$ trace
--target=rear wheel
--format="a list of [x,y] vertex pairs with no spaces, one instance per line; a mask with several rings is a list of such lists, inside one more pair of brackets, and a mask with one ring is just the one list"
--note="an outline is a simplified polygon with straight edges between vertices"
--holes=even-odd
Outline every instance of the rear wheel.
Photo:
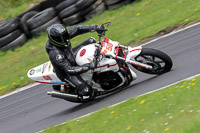
[[166,54],[158,50],[153,49],[149,48],[143,48],[141,53],[136,57],[135,58],[136,61],[149,65],[151,65],[153,67],[152,70],[146,69],[142,67],[137,66],[133,66],[133,67],[142,72],[150,74],[162,74],[167,72],[171,70],[173,64],[171,58]]

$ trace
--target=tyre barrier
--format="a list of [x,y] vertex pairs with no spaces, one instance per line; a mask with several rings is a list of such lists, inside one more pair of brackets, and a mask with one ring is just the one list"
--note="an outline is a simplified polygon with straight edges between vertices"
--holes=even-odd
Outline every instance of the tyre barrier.
[[36,14],[30,18],[26,21],[27,26],[30,31],[32,37],[34,37],[40,35],[41,32],[45,31],[47,27],[51,25],[56,23],[60,23],[60,21],[56,14],[56,12],[54,8],[52,7],[50,8],[48,8]]
[[104,0],[99,0],[93,5],[95,6],[91,6],[92,8],[92,10],[86,15],[83,17],[87,20],[90,19],[96,15],[100,14],[101,13],[105,10],[106,10],[106,6],[104,2],[102,1]]
[[132,0],[104,0],[106,7],[106,9],[115,9],[120,7],[121,6],[129,4],[130,3],[134,1]]
[[134,1],[135,0],[57,0],[55,3],[55,0],[45,0],[40,3],[41,4],[36,5],[27,11],[19,15],[4,22],[0,22],[0,50],[10,50],[8,49],[14,50],[16,47],[21,46],[30,38],[35,37],[40,35],[40,33],[46,31],[46,28],[53,24],[57,23],[61,23],[67,26],[75,25],[91,18],[98,14],[102,13],[105,10],[111,9],[115,9],[123,5],[128,4]]
[[20,27],[25,34],[29,37],[32,37],[32,35],[27,24],[27,20],[28,20],[39,12],[35,11],[31,11],[29,12],[28,12],[22,16],[21,20],[20,21]]
[[27,37],[26,36],[21,30],[19,27],[20,23],[20,21],[19,17],[16,17],[12,18],[0,24],[0,50],[5,50],[14,49],[19,46],[21,46],[27,41]]
[[60,21],[58,17],[55,17],[49,21],[46,23],[45,23],[42,25],[32,30],[31,31],[33,37],[40,35],[40,33],[46,31],[47,27],[48,27],[54,24],[59,23],[60,23]]

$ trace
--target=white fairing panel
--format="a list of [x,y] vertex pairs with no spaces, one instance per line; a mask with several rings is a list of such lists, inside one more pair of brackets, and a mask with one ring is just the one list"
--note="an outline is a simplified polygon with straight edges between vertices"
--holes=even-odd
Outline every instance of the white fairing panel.
[[85,46],[80,49],[77,53],[76,58],[76,63],[79,65],[81,65],[89,63],[93,61],[95,50],[96,49],[95,44],[91,44],[86,46]]
[[[92,44],[85,46],[80,49],[77,53],[76,58],[76,62],[78,65],[82,65],[92,62],[94,57],[94,53],[96,48],[95,49],[95,44]],[[85,73],[80,74],[83,79],[88,83],[90,84],[92,78],[92,74],[91,70]]]
[[127,55],[127,59],[131,59],[132,57],[132,59],[139,55],[141,53],[142,49],[142,47],[140,46],[136,47],[131,48],[133,47],[128,47],[128,51],[129,51]]
[[31,79],[35,81],[40,83],[53,84],[64,84],[64,83],[60,81],[60,80],[53,71],[53,67],[50,61],[48,62],[47,62],[36,67],[28,71],[27,76]]
[[[77,53],[76,57],[76,61],[78,65],[81,65],[89,63],[93,61],[94,55],[96,49],[95,44],[91,44],[86,46],[85,46],[80,49]],[[98,62],[97,66],[97,70],[96,68],[95,71],[100,73],[102,72],[111,71],[115,71],[115,72],[119,70],[118,64],[117,63],[115,59],[112,59],[104,58],[99,62]],[[92,81],[92,76],[93,74],[91,70],[87,72],[82,74],[81,75],[84,80],[89,83],[90,82]]]
[[[85,46],[81,48],[78,52],[76,56],[76,61],[78,65],[81,65],[92,62],[93,61],[94,55],[96,49],[95,44],[91,44],[86,46]],[[98,68],[94,70],[100,72],[110,71],[112,70],[113,71],[118,71],[119,69],[118,65],[115,59],[103,58],[99,63],[98,61],[97,67]]]
[[105,58],[101,60],[97,67],[96,71],[100,72],[100,73],[108,71],[112,71],[117,72],[119,69],[118,65],[115,59],[111,59]]
[[[56,75],[53,69],[53,67],[50,61],[33,68],[27,72],[27,76],[31,79],[35,81],[40,83],[53,84],[67,84],[63,82],[56,76]],[[95,44],[91,44],[81,48],[78,52],[76,56],[76,61],[78,65],[81,65],[89,63],[93,61],[94,55],[96,49]],[[101,72],[112,71],[117,72],[119,69],[118,65],[115,59],[103,58],[97,65],[97,69],[95,69],[95,71],[101,73]],[[88,72],[81,74],[82,78],[87,82],[90,84],[91,80],[92,82],[92,77],[93,75],[92,70],[89,70]]]

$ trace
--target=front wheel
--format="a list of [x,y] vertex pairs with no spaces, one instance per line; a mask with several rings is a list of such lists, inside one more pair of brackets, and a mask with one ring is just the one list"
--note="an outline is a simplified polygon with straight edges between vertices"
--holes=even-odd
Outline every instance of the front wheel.
[[158,50],[153,49],[149,48],[143,48],[141,53],[136,57],[135,58],[136,61],[149,65],[151,65],[153,68],[151,70],[143,68],[144,67],[134,66],[133,67],[142,72],[150,74],[162,74],[167,72],[171,70],[173,64],[171,58],[166,54]]

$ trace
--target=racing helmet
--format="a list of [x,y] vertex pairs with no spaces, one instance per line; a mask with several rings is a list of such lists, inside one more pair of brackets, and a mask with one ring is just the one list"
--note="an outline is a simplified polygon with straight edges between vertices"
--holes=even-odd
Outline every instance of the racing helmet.
[[70,39],[69,34],[67,29],[64,25],[60,24],[55,24],[51,25],[51,26],[47,28],[47,32],[49,40],[53,45],[60,47],[67,47],[70,43]]

